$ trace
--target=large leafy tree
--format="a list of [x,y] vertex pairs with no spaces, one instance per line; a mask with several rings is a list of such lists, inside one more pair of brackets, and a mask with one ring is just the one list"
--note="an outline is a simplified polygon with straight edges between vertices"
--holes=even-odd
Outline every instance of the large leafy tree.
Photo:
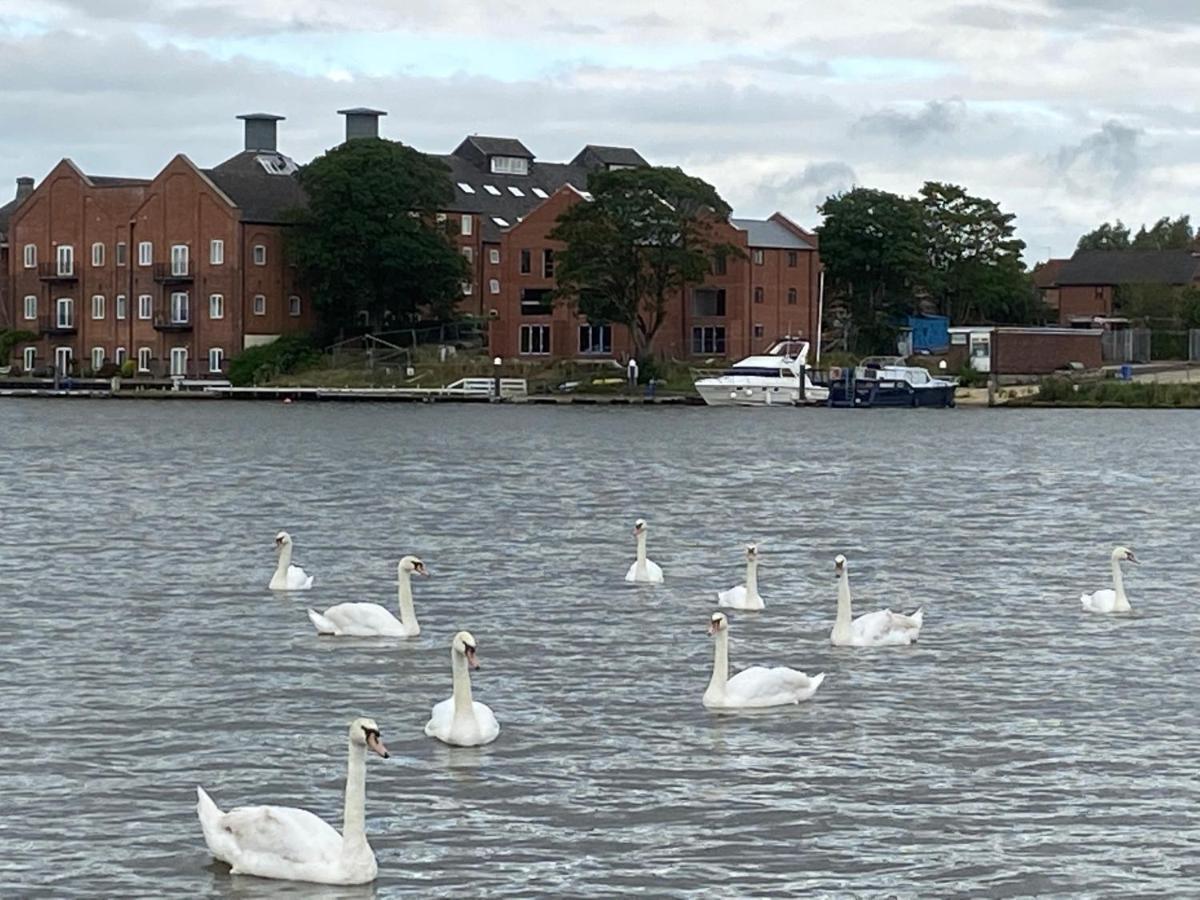
[[1092,231],[1082,236],[1077,245],[1077,250],[1158,250],[1187,249],[1192,247],[1196,236],[1188,215],[1183,215],[1177,218],[1163,217],[1148,228],[1143,224],[1135,234],[1119,220],[1114,223],[1103,223]]
[[669,299],[708,275],[713,257],[735,255],[741,251],[721,238],[720,225],[730,215],[730,208],[711,185],[676,168],[642,167],[596,173],[588,181],[591,200],[578,202],[563,212],[549,236],[566,244],[556,259],[557,298],[573,305],[591,321],[623,325],[629,329],[637,357],[645,359],[664,320]]
[[466,262],[454,247],[445,228],[436,223],[436,211],[446,208],[453,198],[448,169],[440,162],[400,143],[376,138],[359,138],[336,147],[302,168],[298,176],[308,198],[307,207],[295,211],[288,235],[289,256],[312,295],[325,327],[332,333],[355,323],[360,312],[366,311],[373,322],[408,323],[425,316],[449,318],[461,293],[461,282],[469,276]]
[[880,190],[858,187],[828,198],[818,211],[825,217],[819,231],[822,262],[826,272],[827,305],[846,310],[850,325],[849,345],[865,353],[893,349],[898,317],[915,309],[915,295],[923,289],[928,270],[926,226],[921,205],[917,200]]
[[1129,249],[1131,242],[1131,233],[1129,227],[1118,219],[1115,223],[1103,223],[1092,231],[1082,236],[1077,243],[1077,250],[1118,250]]
[[1038,318],[1035,291],[1020,259],[1026,244],[1015,237],[1014,214],[1004,212],[994,200],[970,195],[962,186],[928,181],[919,192],[927,240],[926,291],[941,313],[955,322],[1026,322]]

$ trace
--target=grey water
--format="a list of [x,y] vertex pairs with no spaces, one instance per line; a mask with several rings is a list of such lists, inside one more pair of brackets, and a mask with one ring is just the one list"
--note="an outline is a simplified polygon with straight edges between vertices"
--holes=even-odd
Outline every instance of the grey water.
[[[0,407],[0,896],[104,897],[696,896],[701,897],[1200,897],[1200,781],[1196,756],[1200,575],[1195,414],[1173,411],[894,411],[639,409],[18,400]],[[305,806],[340,828],[347,722],[361,713],[377,719],[393,757],[367,761],[367,830],[381,867],[376,884],[343,890],[236,877],[207,854],[195,814],[195,785],[202,784],[223,808],[263,802]],[[757,714],[715,715],[700,705],[713,657],[705,630],[719,591],[742,581],[744,542],[760,542],[762,614],[732,614],[732,667],[777,663],[829,675],[813,701]],[[418,553],[434,574],[414,584],[421,637],[404,641],[317,638],[304,610],[356,599],[395,605],[395,563]],[[497,712],[502,734],[486,748],[451,749],[423,736],[430,707],[450,694],[449,641],[463,627],[479,641],[475,696]],[[871,651],[830,648],[836,553],[848,556],[857,610],[925,607],[925,626],[917,646]],[[1134,615],[1103,618],[1080,610],[1079,593],[1109,586],[1109,552],[1123,543],[1143,560],[1125,575]],[[286,528],[316,586],[306,593],[270,593],[274,534]],[[666,572],[662,587],[626,585],[636,516],[649,520],[649,554]]]

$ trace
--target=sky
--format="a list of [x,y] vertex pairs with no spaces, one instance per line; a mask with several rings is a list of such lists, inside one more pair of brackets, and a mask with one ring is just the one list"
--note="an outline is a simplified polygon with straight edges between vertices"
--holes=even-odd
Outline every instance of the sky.
[[20,174],[40,179],[65,155],[91,174],[151,177],[178,151],[208,167],[241,150],[240,112],[281,114],[279,149],[303,163],[342,140],[341,107],[370,106],[388,111],[380,133],[428,152],[447,153],[468,133],[519,137],[540,160],[567,161],[586,143],[634,146],[653,164],[676,165],[713,183],[739,216],[767,216],[778,209],[808,228],[820,224],[817,207],[829,194],[859,185],[914,195],[926,180],[955,182],[1015,213],[1028,262],[1071,254],[1078,236],[1106,219],[1138,224],[1190,212],[1190,199],[1200,188],[1200,27],[1192,0],[840,0],[836,3],[751,0],[573,3],[516,4],[490,0],[359,0],[0,0],[0,203],[10,198]]

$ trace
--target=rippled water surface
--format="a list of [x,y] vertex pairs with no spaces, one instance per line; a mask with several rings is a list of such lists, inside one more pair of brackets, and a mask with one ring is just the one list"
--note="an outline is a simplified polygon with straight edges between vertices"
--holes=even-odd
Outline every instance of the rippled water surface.
[[[592,895],[640,891],[651,896],[1200,896],[1200,765],[1196,762],[1200,570],[1195,535],[1200,489],[1194,462],[1199,419],[1189,412],[709,410],[29,401],[0,404],[0,896],[346,897]],[[359,713],[378,719],[393,758],[368,761],[367,828],[381,867],[376,885],[340,891],[235,877],[207,855],[193,807],[198,782],[225,808],[262,801],[306,806],[340,827],[346,722]],[[742,544],[761,541],[764,613],[732,616],[732,667],[775,662],[829,675],[814,701],[755,715],[713,715],[700,705],[713,654],[704,630],[718,591],[743,580]],[[395,561],[419,553],[434,574],[414,587],[423,634],[413,641],[317,639],[304,610],[353,599],[395,604]],[[480,642],[474,695],[494,707],[503,731],[484,749],[450,749],[422,735],[431,705],[450,694],[449,637],[468,627]],[[832,556],[848,555],[858,609],[925,606],[926,624],[918,647],[872,652],[829,647],[835,603]],[[1132,546],[1144,563],[1126,576],[1135,615],[1109,619],[1081,612],[1079,593],[1108,586],[1108,553],[1117,542]],[[288,596],[267,591],[277,529],[294,535],[297,562],[317,577],[313,591]],[[625,585],[635,516],[650,520],[649,551],[668,579],[660,588]]]

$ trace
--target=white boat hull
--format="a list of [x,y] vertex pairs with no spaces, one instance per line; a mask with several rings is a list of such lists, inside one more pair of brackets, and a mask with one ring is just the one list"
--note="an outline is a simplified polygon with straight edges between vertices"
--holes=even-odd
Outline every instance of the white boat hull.
[[695,384],[695,388],[707,405],[714,406],[745,406],[758,407],[771,406],[786,407],[807,404],[822,404],[828,399],[828,390],[823,387],[806,387],[804,400],[800,398],[800,393],[796,388],[781,386],[751,385],[735,385],[715,383],[706,383],[702,381]]

